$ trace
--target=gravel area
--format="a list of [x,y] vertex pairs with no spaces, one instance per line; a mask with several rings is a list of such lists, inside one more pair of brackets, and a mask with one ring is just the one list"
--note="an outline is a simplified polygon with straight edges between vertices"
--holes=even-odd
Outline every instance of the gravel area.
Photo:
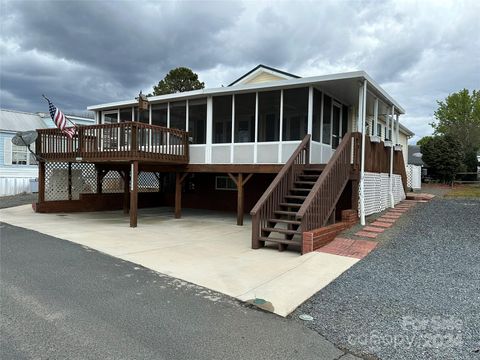
[[6,208],[18,206],[22,205],[31,204],[36,201],[37,201],[37,194],[31,194],[24,193],[16,195],[0,197],[0,209],[2,208]]
[[428,203],[419,203],[398,221],[387,237],[381,240],[377,249],[307,301],[290,316],[300,322],[298,316],[303,313],[313,316],[314,320],[305,324],[342,348],[362,357],[376,359],[480,359],[480,201],[436,198]]

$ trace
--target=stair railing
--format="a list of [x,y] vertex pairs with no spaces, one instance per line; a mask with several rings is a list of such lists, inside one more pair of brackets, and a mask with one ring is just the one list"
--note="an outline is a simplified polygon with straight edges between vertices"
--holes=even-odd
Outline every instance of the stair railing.
[[301,221],[300,227],[301,231],[308,231],[325,226],[333,211],[346,185],[351,177],[352,167],[356,163],[355,146],[355,142],[362,141],[358,133],[346,133],[332,157],[327,164],[307,197],[297,213],[297,220]]
[[307,134],[280,171],[267,189],[250,212],[252,219],[252,248],[257,250],[260,246],[259,238],[261,235],[261,229],[267,226],[268,219],[274,217],[274,211],[278,209],[279,205],[292,187],[299,173],[302,172],[304,165],[309,164],[310,152],[310,143],[311,135]]

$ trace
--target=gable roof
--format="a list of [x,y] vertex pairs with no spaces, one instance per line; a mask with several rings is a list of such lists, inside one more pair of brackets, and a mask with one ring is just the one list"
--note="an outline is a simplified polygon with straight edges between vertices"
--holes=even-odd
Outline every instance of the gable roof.
[[259,73],[263,72],[267,72],[273,75],[275,75],[283,79],[292,79],[299,78],[301,77],[294,74],[293,74],[261,64],[259,64],[254,68],[237,79],[228,85],[228,86],[232,86],[239,83],[242,83],[242,80],[246,80],[248,78],[252,78]]

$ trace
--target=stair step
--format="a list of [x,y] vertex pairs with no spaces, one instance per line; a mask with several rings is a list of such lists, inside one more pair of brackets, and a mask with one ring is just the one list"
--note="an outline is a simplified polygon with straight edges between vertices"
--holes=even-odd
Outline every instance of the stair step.
[[301,241],[300,239],[296,240],[290,240],[277,238],[265,237],[259,237],[259,240],[262,241],[274,242],[289,245],[301,245]]
[[308,192],[308,194],[311,190],[312,189],[300,188],[291,188],[291,191],[296,191],[300,192],[300,191],[304,192]]
[[313,185],[317,182],[314,181],[295,181],[295,184]]
[[264,231],[272,233],[272,232],[277,233],[291,235],[300,235],[303,233],[300,231],[287,229],[279,228],[275,228],[265,227],[267,228],[262,228],[262,231]]
[[282,223],[296,225],[300,225],[301,223],[301,221],[294,220],[280,219],[276,219],[271,218],[267,220],[269,221],[267,222],[276,223]]
[[308,196],[294,195],[286,195],[285,198],[292,199],[305,200],[307,197]]
[[298,176],[301,178],[310,179],[314,179],[314,180],[318,179],[319,175],[311,174],[303,174]]
[[281,203],[278,205],[286,207],[298,207],[298,208],[302,206],[302,204],[300,203]]
[[278,210],[273,212],[278,215],[287,215],[296,216],[296,212],[292,211],[284,211]]

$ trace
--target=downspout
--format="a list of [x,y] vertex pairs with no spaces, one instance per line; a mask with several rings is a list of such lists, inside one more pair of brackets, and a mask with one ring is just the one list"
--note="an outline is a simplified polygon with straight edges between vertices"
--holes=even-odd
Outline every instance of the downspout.
[[390,202],[391,208],[393,208],[395,204],[394,205],[393,186],[393,166],[394,146],[395,142],[394,141],[394,136],[395,132],[394,125],[395,108],[393,104],[392,106],[391,119],[391,144],[392,142],[390,149],[390,162],[389,183],[389,192]]
[[365,160],[365,145],[366,111],[366,107],[367,85],[367,80],[364,80],[362,93],[361,110],[361,114],[359,117],[361,120],[361,130],[362,134],[361,149],[360,174],[359,194],[360,204],[360,222],[363,227],[365,224],[365,209],[364,186],[364,182]]

